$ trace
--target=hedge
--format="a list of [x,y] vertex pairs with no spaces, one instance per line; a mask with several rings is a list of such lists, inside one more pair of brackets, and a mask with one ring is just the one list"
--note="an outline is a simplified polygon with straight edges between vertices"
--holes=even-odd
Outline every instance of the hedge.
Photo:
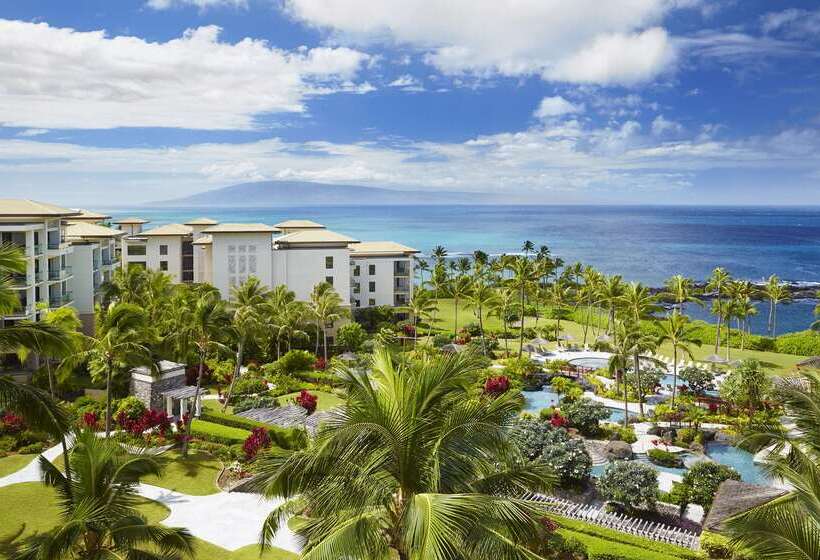
[[193,421],[191,428],[191,435],[207,441],[231,445],[244,442],[251,433],[250,431],[203,420],[200,418]]
[[674,545],[655,541],[575,520],[554,515],[550,515],[560,526],[559,533],[576,538],[586,545],[590,558],[594,559],[603,554],[620,556],[628,560],[677,560],[681,559],[690,560],[702,558],[699,554],[694,551]]
[[217,411],[203,411],[200,417],[201,420],[214,424],[232,428],[236,428],[249,433],[255,428],[260,427],[267,429],[273,443],[279,447],[285,449],[293,450],[301,448],[306,445],[306,435],[303,430],[295,428],[283,428],[273,425],[256,421],[239,416],[227,414]]

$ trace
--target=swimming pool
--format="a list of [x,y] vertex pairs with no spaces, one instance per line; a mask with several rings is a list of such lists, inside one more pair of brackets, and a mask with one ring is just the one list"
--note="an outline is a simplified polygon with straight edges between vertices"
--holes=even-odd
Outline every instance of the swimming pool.
[[740,473],[741,477],[744,482],[767,486],[771,485],[772,481],[766,474],[762,467],[754,462],[752,453],[725,443],[717,442],[707,442],[705,449],[707,456],[719,463],[732,467]]
[[[537,416],[542,409],[546,408],[559,406],[563,397],[555,392],[550,386],[546,386],[542,390],[536,391],[524,391],[524,411]],[[607,407],[610,412],[609,421],[618,423],[622,423],[624,418],[624,414],[622,409]]]
[[584,357],[570,360],[569,359],[569,363],[575,366],[586,368],[595,369],[603,369],[608,367],[609,360],[607,358],[597,357]]

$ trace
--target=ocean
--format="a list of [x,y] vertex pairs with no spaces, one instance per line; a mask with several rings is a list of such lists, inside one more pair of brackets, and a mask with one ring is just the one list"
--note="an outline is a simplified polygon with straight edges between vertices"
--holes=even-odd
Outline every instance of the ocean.
[[[236,208],[121,208],[108,210],[115,218],[136,215],[152,220],[148,227],[183,221],[204,215],[223,222],[261,222],[271,224],[287,219],[301,218],[313,220],[361,240],[393,240],[416,248],[426,254],[437,245],[443,245],[451,256],[482,250],[490,254],[518,253],[524,241],[531,240],[536,246],[547,245],[553,254],[570,263],[577,261],[592,265],[608,274],[618,273],[628,280],[640,281],[652,286],[660,286],[667,277],[679,273],[698,280],[704,280],[716,266],[723,266],[736,278],[759,281],[774,273],[785,281],[820,285],[820,207],[601,206],[583,205],[536,205],[482,206],[383,206]],[[779,333],[805,329],[812,321],[813,300],[802,300],[779,309]],[[753,323],[754,332],[765,333],[767,303],[761,302],[759,315]]]

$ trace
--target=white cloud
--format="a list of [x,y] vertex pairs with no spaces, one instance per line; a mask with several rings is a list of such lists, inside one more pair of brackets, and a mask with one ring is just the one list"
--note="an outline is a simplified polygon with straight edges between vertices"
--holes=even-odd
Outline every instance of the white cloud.
[[664,30],[658,26],[669,13],[675,10],[698,7],[702,3],[689,0],[577,0],[568,3],[562,0],[521,0],[514,2],[499,2],[495,0],[381,0],[285,0],[286,10],[295,18],[335,33],[338,40],[353,42],[388,40],[410,45],[427,53],[425,60],[447,74],[473,73],[479,75],[501,74],[510,76],[541,75],[546,79],[580,83],[631,84],[652,79],[668,69],[675,56],[674,46]]
[[165,10],[176,7],[193,6],[203,10],[210,8],[221,7],[248,8],[247,0],[146,0],[146,6],[156,10]]
[[766,33],[782,33],[786,36],[792,38],[812,38],[816,39],[820,33],[820,9],[812,11],[794,8],[790,8],[779,12],[772,12],[765,14],[761,17],[761,28]]
[[34,128],[36,129],[26,129],[21,131],[16,134],[16,136],[21,137],[32,137],[41,135],[46,134],[51,131],[47,129],[40,129]]
[[652,133],[656,136],[662,136],[668,134],[680,134],[683,130],[683,126],[679,123],[675,121],[667,119],[662,115],[658,115],[652,122],[651,127]]
[[544,97],[535,111],[534,116],[540,119],[545,119],[562,115],[583,112],[584,108],[582,104],[578,105],[572,103],[561,96],[554,96],[552,97]]
[[354,49],[321,47],[286,51],[270,46],[264,41],[247,38],[233,44],[219,41],[220,27],[208,26],[186,31],[182,37],[165,42],[151,42],[132,36],[108,37],[104,31],[84,32],[19,21],[0,20],[0,122],[7,126],[54,128],[173,127],[196,129],[253,129],[255,116],[268,113],[304,111],[304,97],[315,92],[360,91],[352,81],[369,56]]
[[425,91],[424,87],[418,79],[409,74],[404,74],[389,83],[387,86],[399,88],[405,91],[411,91],[416,92]]

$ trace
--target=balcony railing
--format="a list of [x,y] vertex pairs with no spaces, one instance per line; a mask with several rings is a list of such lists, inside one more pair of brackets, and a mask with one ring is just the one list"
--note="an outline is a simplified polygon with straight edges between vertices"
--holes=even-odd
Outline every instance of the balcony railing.
[[58,280],[65,279],[73,275],[72,268],[69,266],[58,269],[49,269],[49,280]]
[[410,267],[408,263],[404,262],[394,262],[394,276],[409,276],[410,272]]
[[49,239],[48,242],[48,249],[51,250],[56,250],[60,249],[60,245],[61,245],[60,239],[55,240]]
[[394,278],[394,292],[400,292],[405,293],[409,292],[410,286],[410,281],[406,278]]
[[11,277],[11,282],[14,287],[23,287],[29,285],[28,274],[12,274]]
[[49,297],[49,303],[50,307],[60,307],[68,304],[73,301],[73,296],[72,292],[65,292],[62,294]]
[[32,244],[33,251],[33,255],[38,256],[43,254],[44,250],[44,246],[41,244],[34,244],[33,246]]
[[103,256],[101,260],[102,260],[102,264],[105,266],[109,266],[113,264],[113,259],[109,256],[110,257]]

